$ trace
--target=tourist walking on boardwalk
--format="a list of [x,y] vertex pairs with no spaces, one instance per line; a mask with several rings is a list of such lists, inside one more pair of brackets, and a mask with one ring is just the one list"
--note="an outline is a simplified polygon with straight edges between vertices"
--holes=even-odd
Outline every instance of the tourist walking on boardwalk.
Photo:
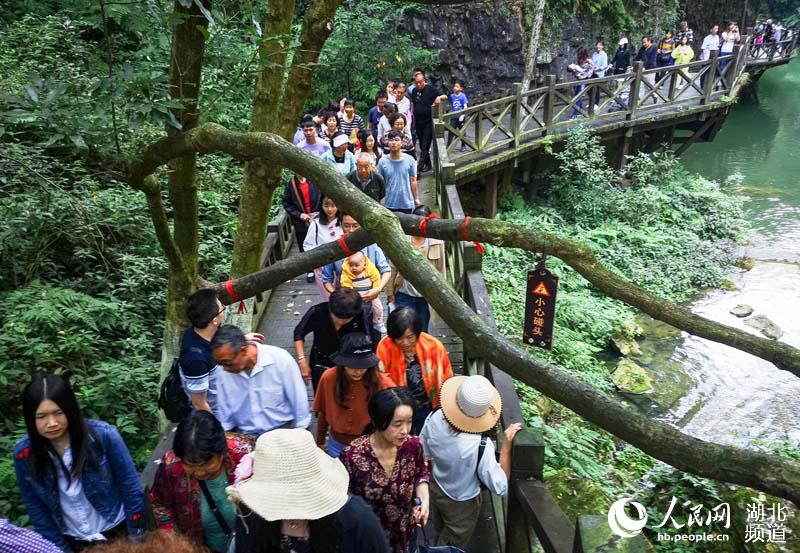
[[[468,108],[468,99],[464,91],[464,81],[459,79],[454,82],[453,87],[453,92],[449,95],[449,99],[451,110],[450,126],[454,129],[461,129],[465,122],[465,115],[458,113]],[[447,146],[450,146],[455,136],[454,134],[448,132],[448,137]],[[460,149],[464,153],[467,149],[467,145],[462,141]]]
[[248,342],[240,329],[232,325],[223,325],[214,336],[210,347],[215,359],[224,369],[217,377],[218,404],[217,416],[226,431],[237,431],[253,436],[278,428],[307,428],[311,422],[307,389],[298,366],[288,352],[278,347]]
[[303,176],[296,174],[285,185],[282,202],[283,207],[290,217],[294,228],[299,251],[303,251],[303,244],[312,219],[318,214],[321,208],[322,195],[321,191]]
[[340,276],[340,287],[345,288],[351,288],[357,291],[364,302],[365,309],[371,311],[374,328],[385,334],[386,330],[383,324],[383,305],[379,296],[374,292],[383,288],[381,275],[374,263],[362,251],[357,251],[345,259],[342,263],[342,268]]
[[408,123],[409,128],[411,128],[413,119],[413,106],[410,99],[406,96],[407,90],[407,85],[402,82],[396,83],[394,99],[390,97],[390,101],[396,106],[396,111],[404,115]]
[[[183,388],[191,403],[183,415],[188,413],[189,407],[215,413],[216,403],[216,375],[219,368],[211,353],[210,344],[213,337],[224,321],[225,309],[215,290],[210,288],[195,291],[187,300],[186,315],[191,325],[185,329],[180,342],[179,372]],[[248,341],[263,342],[264,336],[258,333],[252,333],[245,336]]]
[[613,67],[613,74],[616,75],[623,74],[627,72],[631,62],[631,57],[628,38],[624,37],[618,41],[618,48],[612,61]]
[[304,120],[301,125],[303,139],[297,143],[297,146],[306,151],[318,157],[321,157],[332,149],[330,144],[317,135],[317,129],[316,125],[313,120]]
[[[359,250],[369,258],[376,267],[381,275],[381,283],[379,288],[368,291],[363,294],[364,300],[369,301],[378,298],[388,283],[391,273],[391,268],[382,250],[375,244],[371,244]],[[342,267],[343,261],[341,259],[326,265],[322,268],[322,278],[325,288],[332,293],[340,284],[340,276],[342,272]],[[342,218],[342,227],[344,236],[359,229],[361,225],[351,216],[343,213]]]
[[348,175],[348,180],[360,190],[379,203],[386,195],[385,182],[382,176],[375,171],[372,162],[372,157],[369,152],[363,151],[357,156],[356,165],[356,170]]
[[[672,52],[676,46],[676,42],[674,38],[674,33],[670,30],[666,30],[664,37],[661,40],[658,45],[657,52],[657,66],[661,68],[667,67],[673,64]],[[661,81],[665,74],[663,71],[656,74],[656,81]]]
[[357,166],[359,157],[362,153],[369,156],[372,170],[376,168],[379,161],[383,154],[382,150],[373,134],[368,131],[364,130],[359,132],[358,139],[358,145],[355,152],[356,162]]
[[[652,69],[657,67],[657,47],[649,36],[642,37],[642,44],[634,61],[639,61],[643,62],[644,70]],[[653,104],[657,103],[657,95],[653,91],[655,87],[655,75],[652,73],[645,73],[643,76],[643,82],[640,90],[639,97],[651,95]]]
[[718,35],[719,29],[719,25],[713,25],[709,30],[709,34],[705,36],[701,46],[701,60],[706,60],[710,59],[712,51],[719,51],[720,47],[720,38]]
[[[407,124],[406,117],[402,114],[398,113],[394,113],[387,119],[392,129],[402,134],[402,142],[401,151],[415,159],[416,153],[410,128]],[[385,133],[382,140],[381,144],[384,154],[389,154],[390,152],[388,141],[389,139],[388,133]]]
[[[314,305],[306,312],[294,329],[293,334],[296,357],[301,373],[306,380],[311,379],[315,392],[322,374],[329,368],[336,365],[330,358],[339,350],[341,338],[350,333],[358,333],[370,335],[374,349],[376,345],[376,336],[372,334],[371,323],[362,308],[363,303],[361,297],[356,291],[349,288],[339,288],[330,294],[329,301]],[[313,335],[312,347],[307,357],[305,351],[305,337],[309,334]]]
[[236,553],[285,553],[289,552],[328,553],[388,553],[389,546],[378,518],[362,497],[348,494],[349,476],[340,460],[332,458],[316,447],[311,434],[305,431],[280,429],[264,434],[257,440],[250,474],[243,474],[247,479],[228,488],[229,497],[238,507],[239,511],[236,522]]
[[[364,498],[378,516],[387,536],[393,553],[406,553],[415,524],[426,525],[429,512],[428,468],[419,438],[410,434],[414,411],[414,401],[406,388],[394,387],[377,392],[369,401],[368,410],[371,419],[366,435],[357,438],[342,452],[341,459],[350,477],[350,492]],[[415,497],[419,499],[418,505],[413,504]]]
[[355,100],[347,98],[343,104],[343,113],[339,123],[339,128],[348,138],[350,142],[349,146],[350,152],[354,151],[357,137],[358,131],[362,130],[366,130],[366,126],[361,116],[356,113],[356,104]]
[[[397,271],[396,267],[392,264],[392,275],[386,288],[388,302],[395,304],[397,308],[410,307],[414,309],[420,319],[420,324],[422,332],[428,332],[431,318],[431,311],[427,301],[421,293]],[[441,276],[445,279],[445,246],[442,240],[420,236],[409,235],[409,239],[412,245],[422,256],[430,262]],[[431,214],[431,209],[424,205],[420,205],[414,210],[413,214],[425,218]]]
[[368,111],[368,129],[373,136],[377,139],[378,131],[378,124],[383,114],[384,105],[388,102],[388,94],[384,91],[380,91],[376,94],[375,105]]
[[335,112],[331,111],[326,111],[323,116],[323,123],[319,135],[322,140],[332,144],[333,137],[339,130],[339,118]]
[[693,46],[694,42],[694,38],[693,31],[689,26],[687,21],[684,20],[679,23],[678,30],[675,37],[677,43],[680,43],[683,38],[686,37],[688,46]]
[[[320,211],[311,221],[303,245],[303,250],[308,251],[320,246],[337,240],[343,233],[340,213],[332,198],[323,197],[321,203],[322,207]],[[322,278],[322,269],[321,267],[314,270],[313,274],[318,286],[321,297],[323,301],[327,301],[330,294],[325,287]]]
[[81,551],[96,542],[126,535],[133,540],[143,540],[147,531],[145,498],[136,469],[126,445],[114,427],[102,421],[84,418],[74,392],[67,381],[56,375],[40,375],[33,378],[23,391],[21,402],[27,434],[15,443],[13,459],[17,485],[31,525],[42,536],[68,553]]
[[440,105],[441,101],[448,98],[427,82],[425,73],[421,70],[416,70],[414,74],[414,88],[411,94],[411,100],[413,104],[414,126],[419,143],[420,153],[418,168],[419,173],[430,171],[432,167],[430,156],[430,150],[433,138],[433,115],[432,110],[434,105]]
[[382,368],[396,385],[407,388],[416,403],[416,415],[413,421],[412,434],[418,434],[428,414],[439,405],[439,393],[444,382],[453,376],[452,367],[447,350],[439,340],[422,330],[420,319],[415,310],[409,307],[403,307],[392,312],[387,319],[387,336],[380,341],[376,352],[381,362]]
[[235,522],[234,508],[227,498],[225,490],[234,480],[234,471],[240,460],[252,450],[253,439],[241,434],[225,433],[219,421],[208,412],[195,410],[179,423],[175,432],[172,449],[165,454],[158,466],[150,497],[156,523],[160,529],[179,532],[217,553],[227,553]]
[[350,142],[346,134],[340,131],[334,134],[331,142],[332,146],[332,150],[325,153],[321,159],[334,166],[339,173],[346,176],[356,169],[354,154],[349,150]]
[[[672,54],[675,64],[680,65],[690,63],[694,57],[694,51],[688,43],[687,36],[682,36],[677,47],[673,50]],[[685,80],[689,80],[689,76],[685,69],[679,69],[679,73],[677,85],[679,88],[683,86]]]
[[329,357],[335,366],[325,371],[320,380],[314,398],[312,409],[317,416],[317,430],[316,437],[317,445],[326,450],[331,457],[338,457],[344,447],[363,434],[363,430],[369,422],[368,405],[369,400],[377,391],[395,386],[389,377],[378,370],[379,359],[373,351],[371,338],[361,333],[349,333],[341,339],[338,352]]
[[[591,59],[585,48],[579,48],[577,55],[577,63],[569,65],[568,68],[573,74],[578,81],[582,81],[587,79],[591,76],[592,70]],[[573,111],[572,119],[582,115],[585,108],[584,97],[583,93],[586,88],[585,84],[579,82],[575,87],[574,92],[576,99]]]
[[410,214],[416,206],[421,205],[417,184],[417,167],[413,158],[402,151],[403,141],[403,135],[395,129],[388,133],[389,154],[382,157],[378,164],[377,172],[384,178],[386,185],[386,195],[384,203],[385,207],[391,210]]
[[[721,34],[720,41],[720,57],[732,55],[735,45],[739,43],[741,39],[738,26],[735,22],[731,21],[727,24],[725,31]],[[719,62],[720,68],[721,70],[731,61],[726,59]]]
[[[599,39],[595,44],[595,48],[591,55],[592,73],[591,78],[597,78],[604,77],[609,65],[608,60],[608,56],[605,50],[605,42]],[[595,110],[597,110],[600,102],[601,91],[599,87],[596,87],[594,93],[594,97],[593,101],[595,105]]]
[[511,469],[511,449],[514,438],[522,427],[519,423],[511,424],[506,430],[497,461],[494,442],[483,434],[495,428],[501,416],[501,400],[498,392],[488,379],[480,375],[468,376],[455,376],[444,383],[441,392],[441,409],[435,411],[428,417],[420,434],[420,440],[431,468],[430,494],[431,498],[431,517],[438,546],[448,544],[465,549],[475,529],[481,509],[481,485],[485,486],[490,492],[504,497],[507,493]]

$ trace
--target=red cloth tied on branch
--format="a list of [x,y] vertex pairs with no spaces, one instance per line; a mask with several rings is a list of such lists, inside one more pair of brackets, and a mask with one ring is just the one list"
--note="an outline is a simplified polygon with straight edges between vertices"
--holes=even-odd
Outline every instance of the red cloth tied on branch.
[[235,293],[233,286],[233,280],[228,280],[225,284],[226,291],[233,302],[239,302],[238,310],[238,314],[247,313],[246,303]]
[[353,255],[355,252],[352,251],[348,246],[345,241],[345,235],[341,235],[337,241],[338,244],[345,253],[349,256]]
[[440,217],[435,213],[431,213],[422,219],[419,224],[419,229],[421,233],[422,237],[427,238],[427,225],[430,220],[435,219]]
[[[465,241],[469,241],[467,233],[467,228],[472,218],[468,216],[464,218],[461,226],[462,240]],[[483,255],[485,252],[485,248],[481,243],[477,241],[473,241],[473,242],[479,255]]]

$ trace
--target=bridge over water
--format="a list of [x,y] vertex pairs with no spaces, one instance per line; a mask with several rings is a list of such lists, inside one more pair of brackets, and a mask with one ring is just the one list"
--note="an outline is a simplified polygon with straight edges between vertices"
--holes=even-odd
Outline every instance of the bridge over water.
[[[565,140],[570,128],[585,124],[604,139],[619,140],[621,162],[638,134],[656,135],[679,154],[694,142],[712,140],[742,90],[766,69],[789,62],[796,47],[797,33],[793,39],[767,45],[754,45],[748,36],[730,55],[670,67],[645,70],[640,62],[634,63],[632,73],[574,82],[558,82],[555,76],[547,76],[546,85],[523,92],[517,85],[510,93],[457,113],[466,117],[461,129],[451,125],[451,114],[439,112],[435,117],[434,170],[419,179],[423,203],[436,207],[442,218],[464,218],[459,192],[460,185],[477,180],[485,187],[489,215],[496,212],[498,182],[510,182],[516,168],[529,176],[532,169],[527,162],[546,146]],[[643,537],[621,540],[610,532],[603,516],[581,515],[573,525],[544,486],[544,440],[541,433],[526,428],[515,440],[512,455],[512,475],[509,497],[503,500],[484,491],[483,511],[469,552],[529,552],[536,546],[549,553],[571,553],[613,551],[647,551]],[[293,329],[309,306],[321,301],[315,284],[307,284],[303,274],[257,297],[256,311],[259,331],[265,334],[267,343],[293,351]],[[486,375],[500,391],[503,405],[502,428],[525,419],[511,377],[485,360],[479,348],[463,343],[444,322],[437,322],[430,331],[447,346],[456,373]],[[472,242],[446,243],[446,280],[489,326],[496,327],[481,269],[481,260]],[[264,268],[297,252],[289,219],[284,213],[269,225],[262,258]],[[169,430],[162,438],[142,476],[143,485],[150,487],[161,455],[172,445]],[[454,137],[448,146],[448,133]]]

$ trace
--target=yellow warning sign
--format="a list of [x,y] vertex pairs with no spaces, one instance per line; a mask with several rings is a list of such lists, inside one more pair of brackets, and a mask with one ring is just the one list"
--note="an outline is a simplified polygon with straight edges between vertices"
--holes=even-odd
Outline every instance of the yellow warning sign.
[[541,296],[550,297],[551,295],[543,281],[540,281],[533,290],[533,294],[539,295]]

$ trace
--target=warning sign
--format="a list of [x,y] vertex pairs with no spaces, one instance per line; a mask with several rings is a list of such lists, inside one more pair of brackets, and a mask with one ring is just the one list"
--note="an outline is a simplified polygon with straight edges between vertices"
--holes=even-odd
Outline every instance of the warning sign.
[[534,288],[532,292],[534,294],[547,297],[550,297],[550,293],[547,288],[543,281],[539,281],[539,282]]
[[524,343],[548,349],[552,349],[552,339],[558,279],[543,266],[527,273],[527,281],[525,319],[523,337]]

